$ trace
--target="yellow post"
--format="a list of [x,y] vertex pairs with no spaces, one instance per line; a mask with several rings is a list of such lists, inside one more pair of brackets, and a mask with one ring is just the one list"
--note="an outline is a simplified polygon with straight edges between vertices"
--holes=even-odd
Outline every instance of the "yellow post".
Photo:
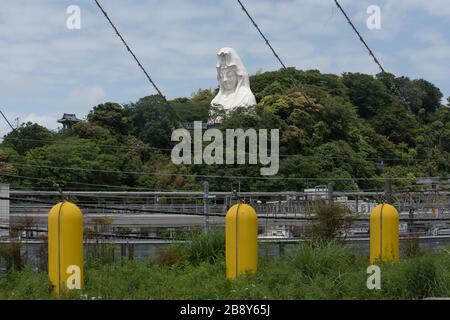
[[57,294],[65,290],[81,289],[83,282],[83,218],[82,213],[78,207],[74,204],[69,202],[61,202],[54,206],[50,211],[48,217],[48,272],[50,281],[53,286],[53,291]]
[[230,279],[234,279],[239,275],[249,271],[256,275],[258,258],[258,222],[256,212],[250,205],[244,204],[236,204],[229,209],[226,216],[226,276]]
[[432,215],[435,219],[438,215],[437,214],[437,209],[436,208],[432,208]]
[[392,205],[386,204],[380,204],[372,210],[370,217],[370,259],[371,263],[375,263],[378,261],[389,262],[398,261],[399,257],[399,215],[397,210]]

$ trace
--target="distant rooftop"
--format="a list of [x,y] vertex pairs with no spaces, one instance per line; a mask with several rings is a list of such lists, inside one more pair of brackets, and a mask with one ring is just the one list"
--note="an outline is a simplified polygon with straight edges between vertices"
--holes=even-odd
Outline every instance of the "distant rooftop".
[[77,123],[82,121],[82,120],[77,118],[75,114],[70,114],[64,113],[63,117],[60,119],[56,121],[59,123]]

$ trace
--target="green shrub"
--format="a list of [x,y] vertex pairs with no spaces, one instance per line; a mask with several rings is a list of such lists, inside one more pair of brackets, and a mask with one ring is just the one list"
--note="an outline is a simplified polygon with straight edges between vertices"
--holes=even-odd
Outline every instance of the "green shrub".
[[215,263],[217,259],[222,259],[225,255],[225,234],[223,230],[215,230],[207,233],[203,233],[196,235],[194,235],[190,241],[186,246],[187,255],[189,262],[195,265],[204,262]]
[[415,259],[408,264],[405,269],[405,285],[407,292],[408,298],[416,299],[420,299],[434,295],[439,285],[438,282],[438,278],[435,261],[434,261],[433,257],[424,257]]
[[9,270],[21,270],[24,266],[24,260],[21,253],[22,245],[21,243],[17,242],[12,242],[10,243],[4,244],[0,244],[0,258],[3,258],[6,262],[6,269]]
[[422,256],[425,254],[420,248],[420,240],[418,236],[414,236],[409,238],[406,240],[406,245],[404,251],[404,256],[407,257],[413,257]]
[[450,287],[450,275],[448,271],[448,266],[450,262],[449,256],[441,255],[430,254],[418,257],[403,259],[396,263],[384,263],[381,265],[382,275],[382,288],[377,296],[383,299],[422,299],[426,297],[433,297],[448,296]]
[[314,208],[315,220],[312,229],[312,238],[324,241],[331,241],[344,238],[348,229],[351,225],[355,217],[350,211],[349,209],[337,203],[331,203],[329,204],[323,203],[318,205]]
[[187,251],[183,245],[177,244],[172,244],[155,259],[155,263],[161,266],[172,266],[176,267],[183,266],[187,264],[187,257],[188,259]]
[[300,245],[297,250],[293,252],[291,256],[289,257],[296,268],[306,277],[312,278],[319,274],[328,274],[337,272],[351,267],[355,263],[356,257],[354,254],[340,245],[334,242],[313,242],[311,243],[304,243]]
[[16,299],[20,300],[39,299],[48,299],[52,298],[51,291],[51,286],[46,273],[34,273],[30,266],[26,266],[22,271],[11,271],[7,274],[0,277],[0,299]]

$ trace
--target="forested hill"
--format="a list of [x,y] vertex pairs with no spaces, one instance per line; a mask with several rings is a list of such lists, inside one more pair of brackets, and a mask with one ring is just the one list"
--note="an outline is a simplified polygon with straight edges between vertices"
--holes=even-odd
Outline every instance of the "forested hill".
[[[237,110],[225,118],[220,128],[251,128],[280,129],[280,168],[277,175],[266,179],[260,176],[260,165],[174,165],[170,159],[170,151],[174,144],[171,140],[172,131],[180,126],[180,121],[208,120],[209,104],[216,92],[201,89],[190,98],[180,98],[170,101],[175,110],[169,109],[158,96],[149,96],[125,105],[109,102],[94,107],[85,121],[75,125],[71,131],[51,132],[37,124],[27,123],[5,137],[0,152],[0,175],[3,182],[10,182],[14,187],[52,189],[52,179],[56,180],[65,190],[131,190],[142,188],[150,190],[201,190],[203,180],[209,180],[211,190],[229,191],[240,183],[241,190],[252,191],[302,190],[306,187],[333,183],[336,190],[359,190],[382,189],[384,184],[380,177],[394,177],[394,188],[398,190],[414,190],[417,177],[436,176],[447,177],[450,171],[450,110],[440,90],[429,82],[386,74],[376,76],[348,73],[338,76],[313,70],[305,72],[292,69],[259,73],[251,77],[251,85],[258,102],[255,108]],[[408,102],[392,94],[396,85]],[[298,83],[302,83],[302,88],[308,99],[300,93]],[[66,110],[73,114],[77,110]]]

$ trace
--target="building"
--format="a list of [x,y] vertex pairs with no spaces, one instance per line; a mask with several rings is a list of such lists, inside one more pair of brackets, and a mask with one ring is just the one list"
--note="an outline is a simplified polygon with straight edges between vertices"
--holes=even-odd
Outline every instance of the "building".
[[288,239],[293,237],[293,233],[292,232],[289,228],[288,226],[280,225],[278,226],[266,227],[263,234],[258,235],[258,239]]
[[[9,200],[0,200],[0,226],[3,228],[0,228],[0,236],[8,236],[9,232],[8,227],[9,229],[10,219],[10,211]],[[9,185],[4,184],[0,184],[0,196],[3,198],[9,198],[10,194],[9,189]]]
[[327,186],[315,186],[317,187],[304,189],[304,193],[306,198],[306,200],[324,200],[328,199],[329,195],[329,191]]
[[208,124],[205,122],[195,121],[193,122],[183,122],[183,128],[189,130],[200,129],[204,130],[208,129]]
[[64,113],[63,117],[61,119],[57,120],[57,122],[62,124],[63,126],[63,130],[71,129],[73,125],[74,125],[82,121],[83,120],[78,119],[75,114],[70,114]]

